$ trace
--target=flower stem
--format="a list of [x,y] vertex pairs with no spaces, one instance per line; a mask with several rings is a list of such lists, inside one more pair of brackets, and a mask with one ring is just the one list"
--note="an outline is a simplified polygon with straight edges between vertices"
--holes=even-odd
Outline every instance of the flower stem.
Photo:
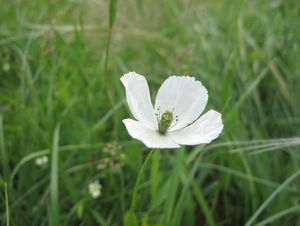
[[127,218],[125,221],[125,226],[129,226],[131,221],[132,215],[133,217],[134,212],[137,202],[137,197],[140,184],[144,173],[146,168],[146,166],[150,159],[152,155],[156,150],[157,149],[152,149],[149,153],[140,169],[136,182],[134,188],[131,201],[131,204],[128,217]]

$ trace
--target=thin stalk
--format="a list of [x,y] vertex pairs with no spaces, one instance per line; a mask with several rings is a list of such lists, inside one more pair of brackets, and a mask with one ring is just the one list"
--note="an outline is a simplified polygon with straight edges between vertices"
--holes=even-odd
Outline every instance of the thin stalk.
[[105,51],[104,68],[104,72],[102,81],[103,83],[103,87],[106,87],[107,94],[110,102],[112,104],[112,108],[114,105],[114,101],[110,86],[108,83],[109,82],[108,75],[108,63],[110,51],[110,47],[111,43],[113,29],[116,17],[117,7],[117,0],[110,0],[108,3],[108,13],[109,17],[108,30],[108,37],[106,46]]
[[129,226],[130,225],[130,221],[134,213],[137,202],[137,197],[140,184],[141,184],[142,178],[144,174],[147,164],[151,158],[152,154],[154,153],[156,149],[152,149],[149,153],[140,169],[136,182],[134,188],[132,196],[131,204],[128,217],[125,222],[125,226]]
[[9,214],[9,209],[8,194],[7,187],[7,183],[4,183],[5,191],[5,196],[6,210],[6,226],[9,226],[10,225],[9,216],[10,212]]
[[110,84],[110,79],[108,79],[108,63],[110,51],[110,46],[112,35],[112,29],[110,26],[108,29],[108,37],[105,51],[104,68],[104,73],[102,76],[102,87],[104,87],[106,91],[107,95],[107,96],[112,107],[114,106],[114,102],[113,95],[111,91],[112,91]]
[[112,34],[112,28],[109,28],[108,31],[108,37],[105,51],[105,55],[104,70],[105,74],[104,77],[106,81],[106,75],[108,67],[108,63],[110,46]]
[[109,27],[108,30],[108,38],[105,53],[104,69],[104,73],[102,76],[102,87],[106,90],[106,94],[111,107],[111,109],[113,109],[114,115],[113,113],[114,129],[114,137],[116,141],[118,137],[117,135],[118,133],[117,128],[117,111],[114,110],[115,108],[115,102],[112,91],[111,78],[108,78],[108,62],[110,50],[110,46],[112,35],[112,27]]
[[[120,183],[121,185],[120,194],[121,192],[120,197],[121,206],[122,216],[125,212],[125,194],[124,187],[125,185],[123,172],[121,169],[120,176]],[[123,225],[125,222],[123,217],[123,219]]]
[[51,164],[50,185],[50,212],[49,221],[51,226],[58,226],[59,224],[59,209],[58,184],[59,158],[59,135],[60,127],[61,126],[57,125],[54,132],[54,136],[53,140],[51,158]]
[[3,176],[4,180],[8,181],[9,179],[9,168],[7,155],[5,147],[4,136],[3,119],[1,114],[0,116],[0,162],[2,166],[2,168]]

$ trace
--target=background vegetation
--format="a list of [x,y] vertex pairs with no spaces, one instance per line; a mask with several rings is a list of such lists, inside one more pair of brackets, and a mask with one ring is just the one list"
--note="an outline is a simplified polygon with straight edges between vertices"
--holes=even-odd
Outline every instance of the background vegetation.
[[[207,146],[183,147],[174,151],[163,150],[155,153],[146,169],[138,198],[137,207],[131,225],[153,226],[248,225],[300,225],[299,181],[300,83],[300,3],[295,0],[250,0],[215,0],[211,1],[179,0],[152,1],[148,0],[106,1],[102,0],[32,1],[17,0],[13,1],[3,0],[0,9],[0,169],[0,225],[22,225],[122,225],[128,213],[132,190],[141,165],[149,151],[139,142],[130,138],[120,120],[131,117],[125,102],[124,90],[119,80],[122,74],[134,70],[146,76],[153,96],[160,85],[169,75],[193,75],[203,82],[209,92],[209,103],[206,110],[212,108],[222,112],[225,128],[220,138]],[[94,200],[88,192],[88,184],[97,179],[102,183],[102,195]],[[49,155],[49,164],[42,168],[35,164],[35,157]]]

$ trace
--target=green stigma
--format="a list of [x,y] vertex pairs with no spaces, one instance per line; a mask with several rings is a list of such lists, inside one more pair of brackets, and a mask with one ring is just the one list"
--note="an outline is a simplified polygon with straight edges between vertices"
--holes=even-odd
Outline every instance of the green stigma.
[[166,133],[168,129],[171,125],[173,121],[173,113],[167,110],[167,111],[164,112],[161,117],[159,124],[159,132],[160,134],[164,134]]

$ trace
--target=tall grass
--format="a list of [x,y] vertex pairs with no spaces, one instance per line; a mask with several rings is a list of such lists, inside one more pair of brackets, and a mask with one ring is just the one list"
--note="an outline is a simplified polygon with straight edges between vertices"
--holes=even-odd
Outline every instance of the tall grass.
[[[299,225],[299,186],[297,181],[299,169],[300,99],[300,37],[299,28],[300,4],[295,0],[273,1],[215,0],[211,1],[173,0],[154,2],[136,0],[124,1],[56,1],[4,1],[0,8],[0,77],[0,184],[7,183],[7,193],[1,185],[0,200],[0,221],[5,226],[8,200],[10,225],[48,225],[49,221],[54,225],[123,225],[130,208],[133,187],[142,163],[149,151],[138,141],[132,140],[120,120],[130,117],[125,101],[124,91],[119,79],[123,73],[133,70],[145,75],[153,95],[165,78],[171,75],[193,75],[207,87],[209,94],[209,102],[205,111],[212,108],[222,112],[225,125],[223,133],[217,141],[205,146],[183,147],[177,150],[156,152],[152,157],[140,185],[132,226],[205,225]],[[96,200],[88,194],[88,184],[97,179],[102,185],[102,195]],[[53,157],[46,167],[37,167],[34,158],[49,154]],[[60,123],[59,135],[56,125]],[[5,199],[5,194],[9,194],[9,199]]]
[[52,149],[51,152],[51,157],[50,188],[50,198],[49,219],[49,225],[53,226],[57,226],[60,225],[59,220],[60,209],[59,200],[59,170],[59,137],[60,125],[58,124],[55,128],[54,132]]

